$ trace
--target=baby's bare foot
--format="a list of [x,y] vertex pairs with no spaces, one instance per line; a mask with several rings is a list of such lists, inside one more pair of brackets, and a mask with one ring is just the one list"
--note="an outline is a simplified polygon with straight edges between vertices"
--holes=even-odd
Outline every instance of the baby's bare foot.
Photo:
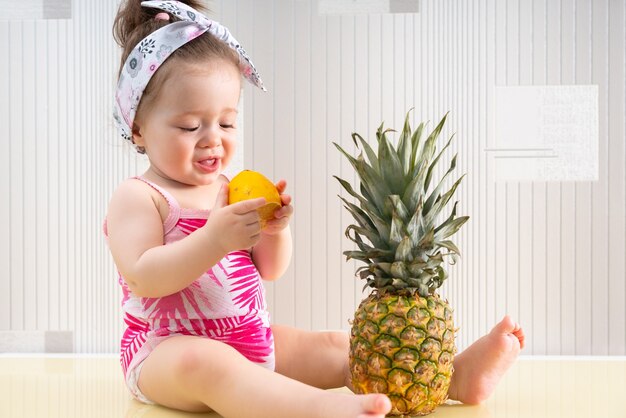
[[388,397],[384,395],[373,394],[369,395],[365,395],[359,396],[359,400],[364,411],[357,418],[384,418],[387,413],[390,412],[392,406],[390,401]]
[[345,394],[327,392],[329,396],[323,400],[323,409],[322,416],[326,417],[365,418],[384,418],[387,413],[391,410],[391,403],[386,395],[377,394],[361,395]]
[[489,333],[482,337],[461,353],[454,358],[454,371],[449,392],[449,398],[468,404],[477,404],[487,399],[495,389],[498,382],[516,359],[520,351],[524,346],[524,333],[520,326],[513,321],[509,316],[505,316]]

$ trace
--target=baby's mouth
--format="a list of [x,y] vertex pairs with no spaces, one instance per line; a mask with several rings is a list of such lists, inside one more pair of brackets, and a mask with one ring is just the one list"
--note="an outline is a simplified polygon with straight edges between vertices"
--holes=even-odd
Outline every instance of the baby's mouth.
[[202,160],[198,161],[198,164],[204,167],[210,168],[216,165],[218,160],[215,158],[208,158],[210,159]]
[[220,168],[220,158],[212,157],[214,158],[209,158],[201,160],[195,162],[196,167],[205,173],[212,173],[217,172]]

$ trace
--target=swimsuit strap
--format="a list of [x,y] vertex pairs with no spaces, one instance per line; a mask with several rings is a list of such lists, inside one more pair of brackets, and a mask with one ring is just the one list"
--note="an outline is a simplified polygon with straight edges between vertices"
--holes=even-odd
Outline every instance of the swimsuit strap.
[[150,186],[164,197],[168,204],[169,210],[168,216],[163,223],[164,230],[164,234],[166,234],[172,230],[178,221],[180,217],[180,206],[177,201],[172,194],[160,186],[148,180],[141,176],[136,176],[134,178],[144,182]]

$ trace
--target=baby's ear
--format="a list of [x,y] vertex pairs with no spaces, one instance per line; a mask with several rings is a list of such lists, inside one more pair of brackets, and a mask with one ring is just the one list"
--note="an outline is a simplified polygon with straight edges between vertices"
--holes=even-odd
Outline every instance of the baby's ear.
[[132,131],[132,142],[137,146],[143,147],[145,145],[144,143],[144,139],[142,135],[140,126],[135,122],[133,122]]

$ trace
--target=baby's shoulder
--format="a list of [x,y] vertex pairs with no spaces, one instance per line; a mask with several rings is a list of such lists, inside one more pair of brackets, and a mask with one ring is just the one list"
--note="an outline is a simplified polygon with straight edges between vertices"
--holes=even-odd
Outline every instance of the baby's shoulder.
[[154,206],[155,200],[158,200],[158,193],[151,187],[147,184],[134,178],[130,178],[121,182],[114,191],[111,197],[109,205],[109,209],[119,207],[131,208],[136,207],[145,208],[149,205]]
[[114,191],[113,196],[120,195],[125,197],[128,196],[134,196],[138,195],[140,196],[147,197],[151,195],[152,188],[150,186],[136,178],[128,178],[119,184]]

